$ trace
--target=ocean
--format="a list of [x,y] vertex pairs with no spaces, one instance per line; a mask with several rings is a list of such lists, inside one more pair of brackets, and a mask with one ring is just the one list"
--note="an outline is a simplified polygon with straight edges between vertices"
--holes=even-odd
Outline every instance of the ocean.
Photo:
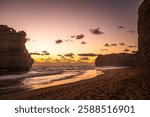
[[38,65],[33,65],[29,72],[22,72],[9,75],[6,75],[0,76],[0,94],[4,94],[18,91],[27,90],[31,90],[48,87],[53,86],[70,83],[88,79],[96,77],[98,75],[104,74],[103,70],[104,71],[108,69],[112,69],[121,68],[123,67],[96,67],[92,65],[90,66],[91,65],[71,66],[66,66],[60,65],[62,66],[56,66],[44,65],[36,64]]
[[13,92],[21,90],[30,90],[42,88],[52,86],[74,82],[91,78],[96,76],[102,74],[102,72],[98,70],[97,71],[95,66],[84,65],[82,66],[62,66],[64,65],[59,66],[55,66],[36,64],[37,65],[33,65],[29,72],[21,72],[9,75],[4,75],[0,76],[0,94],[4,94],[8,92]]

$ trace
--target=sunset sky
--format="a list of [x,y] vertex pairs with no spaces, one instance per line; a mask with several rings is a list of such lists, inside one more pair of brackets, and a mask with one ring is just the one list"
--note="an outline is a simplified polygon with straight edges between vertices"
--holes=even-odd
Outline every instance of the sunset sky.
[[68,61],[72,62],[76,61],[82,61],[93,62],[97,54],[102,54],[117,53],[137,51],[137,11],[140,4],[143,0],[2,0],[0,2],[0,24],[4,24],[14,28],[18,31],[23,29],[27,34],[27,36],[30,40],[26,44],[28,51],[33,54],[43,54],[41,55],[31,55],[38,61],[58,61]]

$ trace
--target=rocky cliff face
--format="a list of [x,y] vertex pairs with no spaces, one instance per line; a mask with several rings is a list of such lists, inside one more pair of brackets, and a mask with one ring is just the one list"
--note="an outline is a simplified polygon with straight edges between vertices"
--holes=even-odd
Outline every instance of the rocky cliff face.
[[27,50],[25,46],[26,40],[26,33],[23,31],[16,32],[14,29],[9,27],[5,25],[0,25],[0,70],[15,71],[28,71],[32,65],[33,64],[33,60]]
[[96,58],[95,63],[96,66],[135,66],[137,64],[137,60],[138,60],[137,54],[132,54],[122,53],[120,54],[112,54],[104,55],[100,55]]
[[144,0],[139,9],[138,14],[138,36],[139,34],[138,41],[138,58],[137,55],[120,54],[108,55],[100,55],[96,58],[95,62],[96,66],[106,66],[110,65],[117,66],[123,65],[128,66],[132,65],[132,66],[137,64],[137,59],[139,64],[140,62],[140,65],[149,66],[150,64],[150,0]]
[[139,39],[138,43],[139,49],[139,60],[141,65],[150,65],[150,0],[144,0],[144,1],[141,5],[139,9],[138,15],[139,13],[138,22],[138,29]]

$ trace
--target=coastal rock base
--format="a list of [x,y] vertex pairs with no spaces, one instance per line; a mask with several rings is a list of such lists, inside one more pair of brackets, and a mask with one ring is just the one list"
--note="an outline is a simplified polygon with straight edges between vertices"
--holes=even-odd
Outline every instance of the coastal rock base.
[[141,5],[139,9],[138,25],[138,29],[139,39],[138,43],[139,49],[139,61],[141,65],[150,65],[150,0],[144,0],[144,1]]
[[25,46],[26,40],[26,33],[23,31],[16,32],[16,30],[5,25],[0,25],[0,71],[28,71],[31,67],[34,61],[33,60],[27,50]]
[[96,58],[95,63],[96,66],[136,66],[137,64],[138,59],[137,54],[129,54],[125,53],[121,53],[119,54],[112,54],[104,55],[100,55]]

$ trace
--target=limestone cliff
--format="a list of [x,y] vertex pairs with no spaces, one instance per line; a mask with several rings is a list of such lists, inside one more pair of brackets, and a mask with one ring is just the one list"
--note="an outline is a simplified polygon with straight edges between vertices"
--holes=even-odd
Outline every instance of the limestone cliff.
[[138,30],[139,38],[138,42],[139,50],[139,61],[141,65],[150,65],[150,0],[144,0],[144,1],[141,5],[139,9],[138,15],[139,13],[138,20]]
[[137,63],[137,59],[139,64],[140,62],[140,65],[146,66],[148,65],[149,67],[150,63],[150,0],[144,0],[140,7],[139,6],[138,17],[138,36],[139,34],[138,41],[138,58],[137,55],[120,54],[108,55],[99,55],[95,61],[96,66],[106,66],[111,65],[115,66],[126,65],[124,66],[136,65]]
[[16,32],[14,29],[9,27],[5,25],[0,25],[0,70],[15,71],[28,71],[32,65],[33,64],[33,60],[27,50],[25,46],[26,40],[26,33],[23,31]]
[[104,55],[100,55],[96,58],[95,63],[96,66],[135,66],[137,63],[137,54],[129,54],[125,53],[122,53],[118,54],[112,54]]

